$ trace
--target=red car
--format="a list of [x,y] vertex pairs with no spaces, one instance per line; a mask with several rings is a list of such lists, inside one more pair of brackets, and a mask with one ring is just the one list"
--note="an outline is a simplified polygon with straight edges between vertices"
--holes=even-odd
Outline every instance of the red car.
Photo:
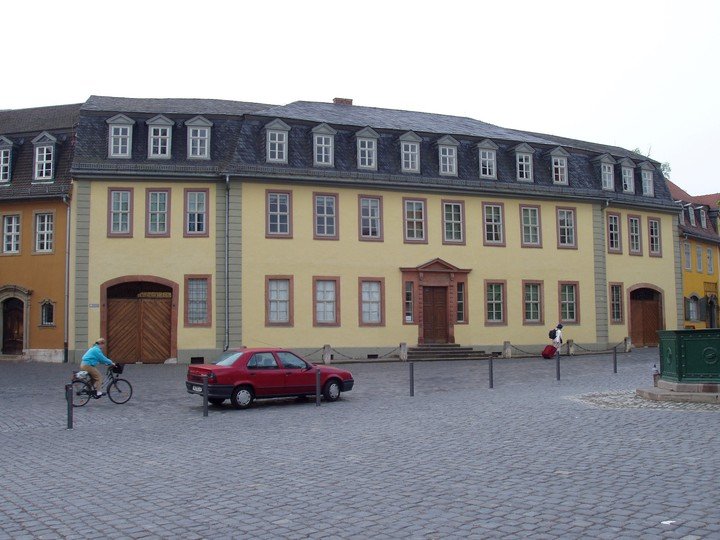
[[316,391],[316,371],[320,370],[320,387],[327,402],[339,400],[341,392],[351,391],[354,381],[351,373],[345,370],[324,365],[314,365],[289,350],[277,348],[245,348],[226,351],[214,364],[190,365],[187,372],[186,387],[189,393],[202,395],[204,375],[208,377],[208,397],[210,404],[219,405],[229,398],[234,408],[241,409],[249,407],[255,399],[314,395]]

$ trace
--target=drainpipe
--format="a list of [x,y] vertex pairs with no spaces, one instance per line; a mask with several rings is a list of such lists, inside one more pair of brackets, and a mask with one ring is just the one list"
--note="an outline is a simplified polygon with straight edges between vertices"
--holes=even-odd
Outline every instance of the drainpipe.
[[228,351],[230,339],[229,302],[230,298],[229,285],[229,223],[230,199],[230,175],[226,173],[225,178],[226,197],[225,206],[225,258],[224,262],[225,266],[225,335],[223,351]]
[[70,231],[71,219],[71,206],[69,201],[67,195],[63,195],[63,203],[67,205],[66,216],[66,236],[65,259],[65,295],[64,318],[64,338],[63,359],[63,363],[68,363],[69,359],[68,341],[69,339],[69,287],[70,261],[70,245],[71,235]]

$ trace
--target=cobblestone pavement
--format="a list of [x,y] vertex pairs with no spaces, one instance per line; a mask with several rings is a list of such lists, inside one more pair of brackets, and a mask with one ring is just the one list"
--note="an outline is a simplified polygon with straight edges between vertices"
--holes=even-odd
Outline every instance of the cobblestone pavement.
[[363,363],[347,365],[356,378],[356,388],[337,403],[290,400],[259,403],[247,411],[235,411],[226,404],[203,418],[201,399],[184,392],[185,365],[130,365],[124,372],[136,390],[131,402],[118,406],[103,398],[75,411],[74,430],[67,430],[64,391],[71,365],[0,362],[0,447],[3,456],[0,480],[0,538],[78,538],[96,535],[111,538],[501,538],[720,538],[718,425],[720,405],[647,402],[633,395],[636,387],[649,386],[656,348],[618,355],[618,373],[613,375],[611,355],[562,358],[561,382],[555,380],[555,362],[536,359],[494,360],[494,389],[488,389],[488,362],[415,363],[415,396],[410,398],[407,363]]

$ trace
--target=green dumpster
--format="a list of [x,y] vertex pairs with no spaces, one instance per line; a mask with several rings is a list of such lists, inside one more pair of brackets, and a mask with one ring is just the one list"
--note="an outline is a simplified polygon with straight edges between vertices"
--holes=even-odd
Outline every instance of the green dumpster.
[[661,380],[683,383],[720,383],[720,329],[704,329],[702,330],[667,330],[658,332],[660,340],[660,365]]

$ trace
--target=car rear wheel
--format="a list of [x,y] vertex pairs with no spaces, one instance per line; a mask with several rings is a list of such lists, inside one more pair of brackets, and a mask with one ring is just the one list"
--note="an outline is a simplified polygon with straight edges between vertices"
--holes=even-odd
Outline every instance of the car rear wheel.
[[233,390],[231,397],[231,402],[234,408],[239,409],[244,409],[250,407],[254,399],[254,396],[251,388],[247,386],[239,386]]
[[331,402],[336,401],[340,398],[340,393],[341,393],[339,380],[335,379],[330,379],[325,385],[323,389],[323,395],[327,401]]

